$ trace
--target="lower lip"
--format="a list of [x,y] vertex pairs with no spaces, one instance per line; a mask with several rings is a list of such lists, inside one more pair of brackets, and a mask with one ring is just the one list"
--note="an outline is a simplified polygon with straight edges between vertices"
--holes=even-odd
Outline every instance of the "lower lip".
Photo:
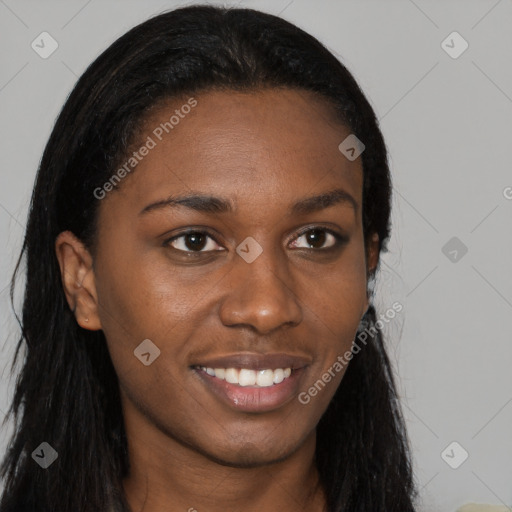
[[303,374],[304,368],[293,370],[290,376],[284,379],[281,383],[266,387],[244,386],[228,383],[227,381],[211,376],[199,368],[193,369],[206,385],[208,389],[224,402],[236,410],[244,412],[266,412],[271,411],[283,406],[296,396],[298,392],[301,374]]

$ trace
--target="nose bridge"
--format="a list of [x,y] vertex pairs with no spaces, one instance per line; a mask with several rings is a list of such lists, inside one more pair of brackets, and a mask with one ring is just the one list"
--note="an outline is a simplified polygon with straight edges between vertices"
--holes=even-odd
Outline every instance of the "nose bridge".
[[221,320],[226,325],[233,325],[242,324],[249,325],[261,333],[268,332],[284,324],[298,324],[302,319],[302,310],[298,299],[293,290],[293,284],[288,271],[277,251],[265,250],[249,264],[242,256],[236,256],[234,263],[235,267],[230,274],[229,294],[225,298],[220,309]]

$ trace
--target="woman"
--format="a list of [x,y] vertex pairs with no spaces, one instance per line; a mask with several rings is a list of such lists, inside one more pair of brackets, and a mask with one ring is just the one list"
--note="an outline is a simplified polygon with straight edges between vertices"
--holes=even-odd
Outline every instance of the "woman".
[[391,186],[385,145],[371,107],[349,72],[316,39],[280,18],[252,10],[194,6],[163,13],[130,30],[102,54],[80,78],[58,118],[42,158],[35,185],[23,251],[28,266],[19,349],[24,342],[28,348],[10,412],[17,415],[16,432],[2,466],[5,487],[1,512],[56,511],[295,510],[344,512],[413,511],[416,495],[407,439],[391,369],[372,301],[372,284],[389,235]]

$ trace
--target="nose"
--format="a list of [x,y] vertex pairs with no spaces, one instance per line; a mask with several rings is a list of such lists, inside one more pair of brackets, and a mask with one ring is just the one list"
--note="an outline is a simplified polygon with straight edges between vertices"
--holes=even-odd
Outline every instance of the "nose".
[[283,326],[297,326],[302,320],[303,315],[300,302],[293,290],[293,284],[286,269],[278,265],[277,258],[270,255],[268,251],[264,251],[253,263],[248,263],[241,258],[235,262],[235,266],[229,274],[228,293],[220,305],[219,313],[222,323],[226,326],[248,326],[261,334],[266,334]]

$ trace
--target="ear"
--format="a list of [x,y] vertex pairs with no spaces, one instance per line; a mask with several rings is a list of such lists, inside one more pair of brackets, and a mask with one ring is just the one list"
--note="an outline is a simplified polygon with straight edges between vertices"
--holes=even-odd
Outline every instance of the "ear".
[[59,263],[64,291],[70,308],[75,315],[77,322],[82,328],[90,330],[98,330],[102,328],[98,313],[98,304],[93,267],[93,258],[82,242],[71,231],[64,231],[58,235],[55,245],[56,255]]
[[373,233],[370,238],[368,243],[367,254],[367,270],[368,274],[375,271],[379,261],[379,237],[378,233]]
[[[373,233],[369,238],[367,245],[366,257],[367,263],[367,280],[376,270],[377,266],[379,262],[379,237],[378,233]],[[365,313],[370,305],[370,298],[368,292],[365,303]]]

